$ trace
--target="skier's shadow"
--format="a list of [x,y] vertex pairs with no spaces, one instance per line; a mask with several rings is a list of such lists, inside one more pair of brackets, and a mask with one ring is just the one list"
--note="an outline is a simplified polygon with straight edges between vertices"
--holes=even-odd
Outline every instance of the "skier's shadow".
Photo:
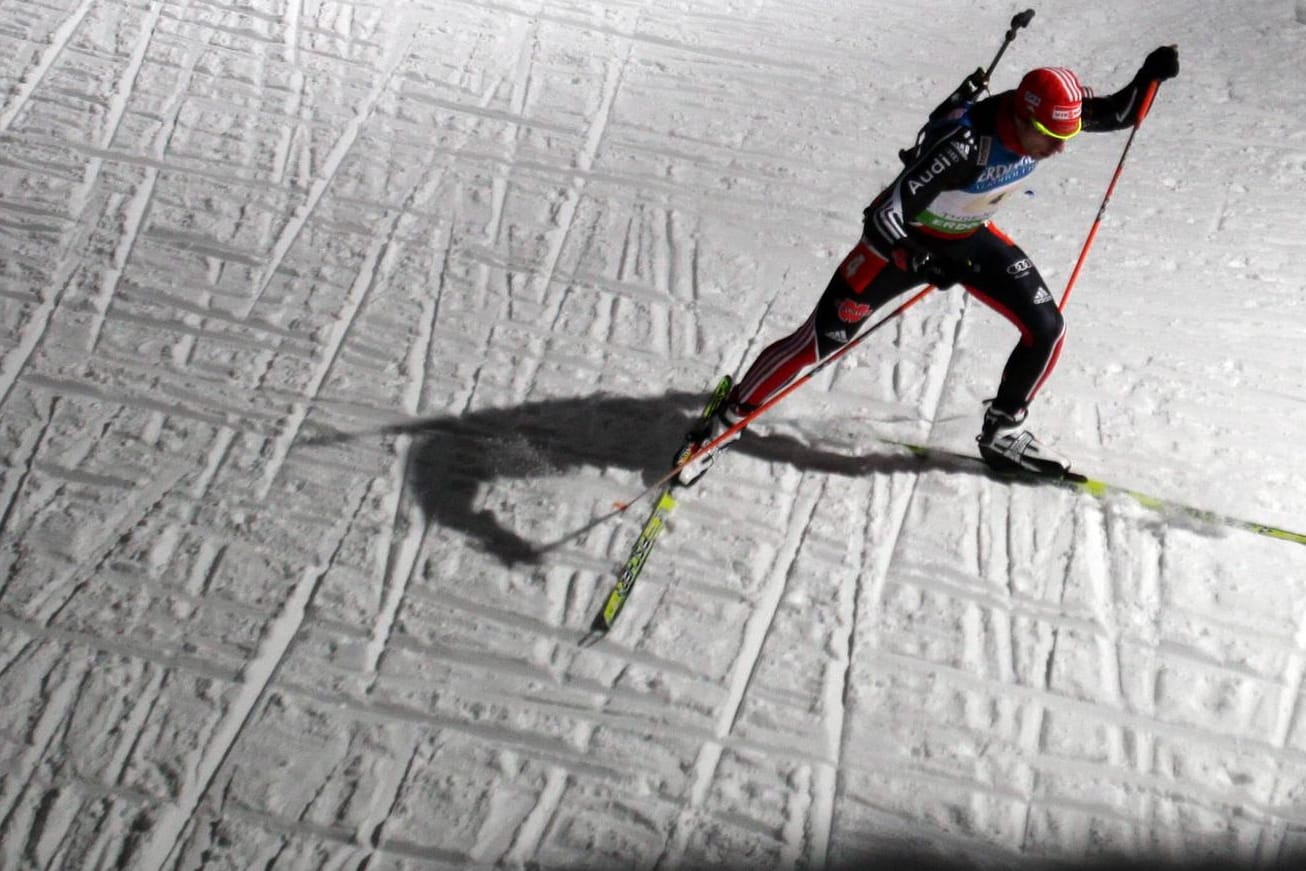
[[[538,562],[545,552],[563,542],[531,542],[501,523],[491,511],[473,507],[480,485],[502,478],[530,478],[564,474],[577,467],[623,468],[637,471],[647,486],[666,474],[683,439],[701,411],[702,392],[672,392],[660,397],[632,398],[602,394],[578,398],[548,400],[507,408],[476,411],[457,417],[436,417],[385,427],[381,432],[412,437],[406,483],[428,522],[461,531],[506,565]],[[930,461],[886,451],[857,457],[813,448],[790,436],[749,431],[731,447],[732,452],[809,470],[849,476],[901,470],[920,471],[947,461]],[[309,439],[310,443],[325,444],[378,434],[374,432],[327,435]]]

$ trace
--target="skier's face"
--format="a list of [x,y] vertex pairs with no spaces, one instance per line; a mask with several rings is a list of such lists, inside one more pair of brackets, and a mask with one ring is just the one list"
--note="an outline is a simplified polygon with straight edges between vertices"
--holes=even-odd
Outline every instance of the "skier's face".
[[1015,119],[1015,128],[1020,141],[1021,147],[1027,155],[1037,160],[1048,158],[1060,153],[1066,148],[1066,140],[1047,135],[1041,132],[1028,120],[1017,115]]

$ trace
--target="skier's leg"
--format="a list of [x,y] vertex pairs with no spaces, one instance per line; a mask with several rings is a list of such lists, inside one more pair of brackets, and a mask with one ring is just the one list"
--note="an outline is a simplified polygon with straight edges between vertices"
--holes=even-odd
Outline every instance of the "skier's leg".
[[[812,313],[798,329],[764,349],[733,388],[726,401],[706,424],[688,435],[690,443],[700,445],[714,441],[810,367],[816,364],[852,339],[860,326],[878,306],[919,281],[899,270],[861,240],[848,254],[833,275]],[[693,484],[710,466],[714,455],[705,455],[687,464],[677,477],[683,485]],[[720,445],[718,451],[740,436],[742,431]]]
[[972,241],[971,261],[979,268],[979,273],[968,291],[1013,323],[1020,332],[1020,338],[1006,361],[994,406],[1015,415],[1029,404],[1050,375],[1059,357],[1065,336],[1065,324],[1055,300],[1033,263],[1018,245],[999,230],[990,226],[981,230]]
[[[811,315],[796,331],[766,347],[732,389],[727,400],[704,426],[688,435],[692,444],[702,445],[714,441],[810,367],[824,359],[853,338],[861,325],[877,308],[903,291],[922,282],[898,268],[877,253],[862,240],[858,243],[834,273]],[[687,486],[697,480],[712,463],[714,454],[707,454],[685,465],[678,476],[680,483]],[[722,450],[740,436],[741,431],[717,447]]]
[[863,323],[879,307],[919,281],[898,269],[862,240],[853,248],[833,274],[810,316],[797,330],[767,347],[739,380],[730,398],[736,410],[746,413],[764,402],[808,368],[823,360],[854,337]]
[[818,362],[818,356],[815,328],[816,316],[815,310],[799,328],[787,336],[774,342],[761,352],[737,383],[732,392],[730,404],[739,408],[750,409],[756,407],[794,378],[807,367]]
[[1009,237],[989,225],[967,241],[968,257],[979,271],[966,290],[1011,321],[1021,333],[1019,341],[1007,359],[997,394],[990,404],[978,441],[981,454],[995,466],[1016,466],[1039,472],[1053,472],[1070,467],[1068,461],[1021,428],[1029,405],[1054,368],[1064,342],[1065,324],[1056,302],[1033,263]]

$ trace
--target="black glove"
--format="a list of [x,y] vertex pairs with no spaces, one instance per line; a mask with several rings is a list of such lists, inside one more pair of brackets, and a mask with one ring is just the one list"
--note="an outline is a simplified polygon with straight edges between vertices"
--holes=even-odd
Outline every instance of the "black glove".
[[894,248],[893,261],[897,267],[926,280],[940,290],[946,290],[956,284],[968,281],[975,275],[976,269],[970,261],[958,262],[939,257],[922,249],[917,250],[904,247]]
[[1179,71],[1179,64],[1177,46],[1170,45],[1157,48],[1148,55],[1135,77],[1135,81],[1141,82],[1158,81],[1164,81],[1175,77]]

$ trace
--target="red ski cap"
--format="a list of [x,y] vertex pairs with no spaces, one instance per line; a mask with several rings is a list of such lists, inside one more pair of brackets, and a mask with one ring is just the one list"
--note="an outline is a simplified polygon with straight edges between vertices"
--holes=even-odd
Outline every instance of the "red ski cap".
[[1063,67],[1046,67],[1032,70],[1025,75],[1018,86],[1016,110],[1020,117],[1030,120],[1040,132],[1058,139],[1068,139],[1079,133],[1082,125],[1082,100],[1091,93],[1082,86],[1074,72]]

